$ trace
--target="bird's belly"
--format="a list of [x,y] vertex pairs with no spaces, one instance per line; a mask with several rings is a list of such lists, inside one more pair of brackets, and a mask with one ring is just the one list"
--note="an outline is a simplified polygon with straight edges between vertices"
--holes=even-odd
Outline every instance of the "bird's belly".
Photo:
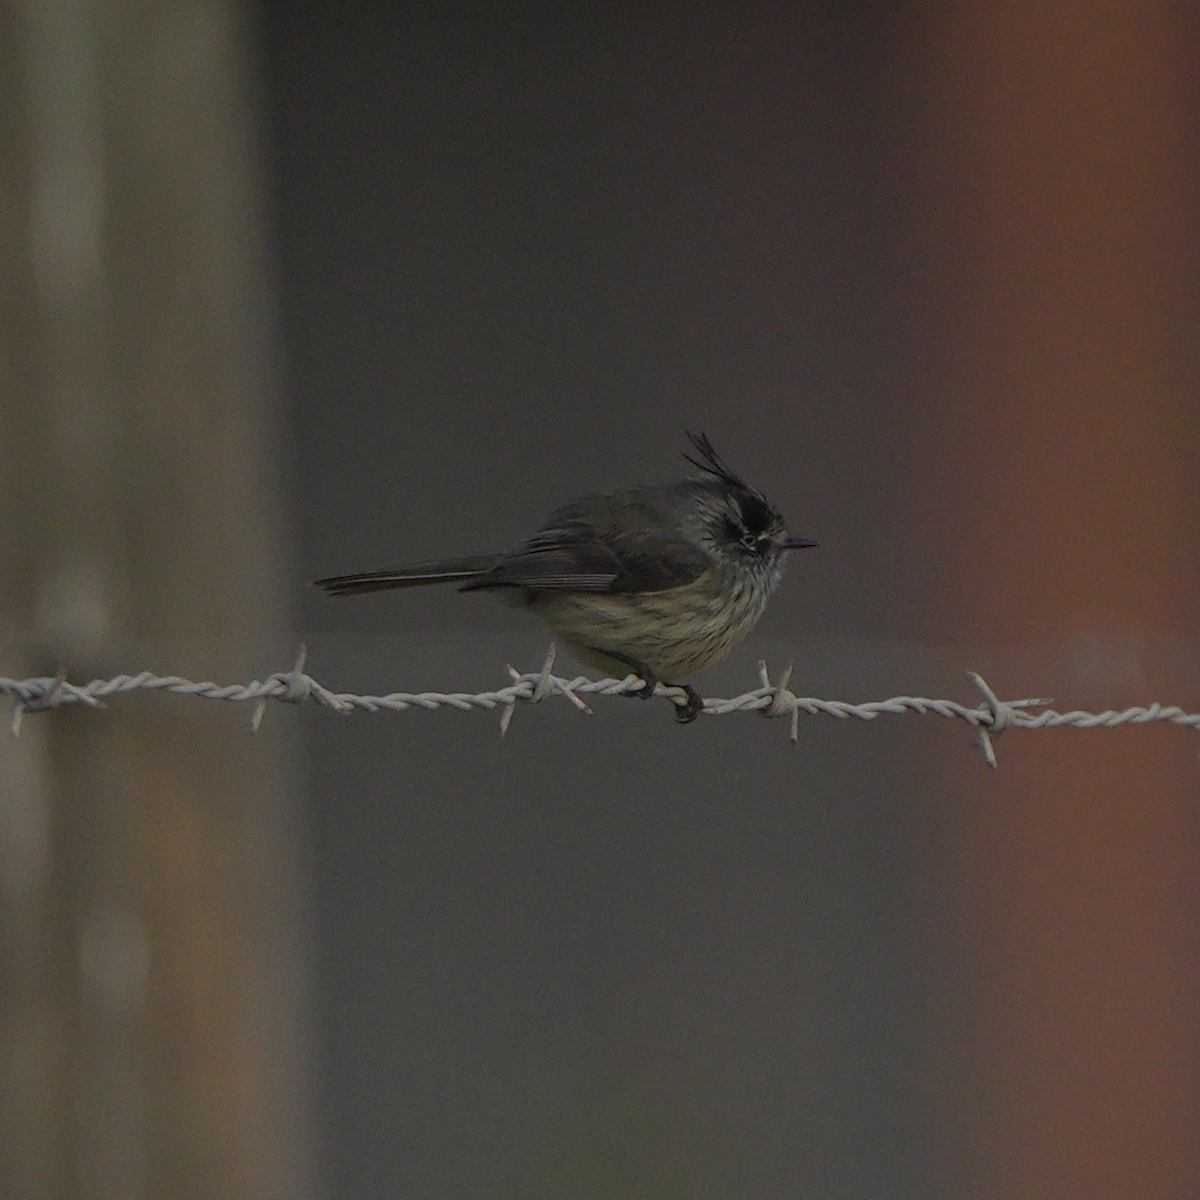
[[[532,598],[531,607],[582,663],[621,677],[628,672],[631,660],[647,667],[665,681],[681,681],[724,658],[756,624],[766,605],[767,589],[703,587],[704,580],[665,592],[631,594],[541,593]],[[605,655],[606,650],[623,657]]]

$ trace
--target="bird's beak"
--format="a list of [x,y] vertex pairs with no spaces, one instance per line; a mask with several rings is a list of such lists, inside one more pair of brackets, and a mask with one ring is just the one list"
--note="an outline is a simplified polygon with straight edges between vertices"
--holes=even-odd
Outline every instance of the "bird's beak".
[[782,545],[782,549],[789,550],[809,548],[815,548],[820,544],[816,541],[808,538],[793,536],[789,536],[784,541]]

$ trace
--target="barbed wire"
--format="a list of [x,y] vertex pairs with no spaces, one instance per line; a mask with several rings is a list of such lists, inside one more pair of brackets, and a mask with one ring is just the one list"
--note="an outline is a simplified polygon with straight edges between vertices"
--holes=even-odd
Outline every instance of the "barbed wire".
[[[292,668],[243,685],[223,685],[143,672],[77,685],[67,681],[64,674],[20,680],[0,677],[0,694],[14,700],[10,728],[14,738],[20,734],[24,715],[76,704],[102,709],[107,698],[135,691],[162,691],[177,695],[236,702],[254,701],[250,731],[258,730],[270,700],[294,704],[312,702],[347,716],[356,710],[377,711],[501,709],[500,733],[507,733],[518,703],[535,704],[560,695],[585,714],[593,712],[584,697],[624,695],[644,692],[644,682],[634,674],[618,680],[554,676],[555,646],[550,647],[540,672],[522,673],[509,665],[510,684],[497,690],[483,693],[395,692],[380,696],[331,691],[305,672],[307,653],[302,645]],[[765,662],[759,662],[761,686],[734,698],[705,698],[701,712],[714,717],[735,712],[755,712],[767,718],[790,718],[790,741],[798,742],[800,714],[873,720],[884,714],[919,713],[964,720],[978,732],[977,741],[990,768],[998,767],[993,741],[1007,728],[1103,728],[1163,721],[1194,728],[1200,727],[1200,714],[1160,704],[1094,713],[1082,711],[1057,712],[1048,708],[1051,698],[1002,701],[978,673],[966,672],[983,697],[974,708],[952,700],[905,696],[858,704],[798,696],[790,690],[791,664],[773,684]],[[684,689],[659,683],[653,691],[682,707],[688,699]]]

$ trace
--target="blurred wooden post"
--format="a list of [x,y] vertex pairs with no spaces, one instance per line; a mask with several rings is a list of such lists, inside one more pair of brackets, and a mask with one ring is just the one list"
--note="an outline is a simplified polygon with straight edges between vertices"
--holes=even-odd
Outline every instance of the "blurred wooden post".
[[[130,3],[111,0],[23,0],[0,10],[0,674],[66,673],[74,680],[147,668],[231,681],[285,667],[292,651],[281,631],[284,566],[269,438],[272,369],[261,243],[254,107],[241,9],[212,0]],[[248,736],[249,711],[149,695],[115,702],[109,712],[67,711],[27,716],[20,741],[0,745],[0,1193],[24,1200],[295,1197],[308,1194],[298,839],[287,762],[289,713],[270,714],[258,739]]]
[[[1200,486],[1196,416],[1196,22],[1184,6],[1153,1],[948,3],[926,4],[893,51],[908,82],[907,188],[921,267],[910,318],[928,368],[897,437],[914,495],[898,530],[912,548],[910,599],[941,641],[1018,645],[1076,645],[1077,677],[1058,693],[1059,706],[1118,706],[1155,698],[1156,680],[1138,641],[1160,635],[1195,638]],[[1148,729],[1135,738],[1110,733],[1084,746],[1069,735],[1022,744],[1020,765],[1010,761],[943,811],[953,893],[941,939],[961,991],[941,994],[944,1039],[925,1059],[940,1081],[949,1192],[968,1196],[1183,1200],[1195,1195],[1200,1161],[1195,1129],[1200,1083],[1195,1033],[1197,909],[1197,769],[1193,746]],[[931,761],[919,765],[927,794],[950,793],[951,766]],[[1020,692],[1020,680],[992,678],[997,688]]]

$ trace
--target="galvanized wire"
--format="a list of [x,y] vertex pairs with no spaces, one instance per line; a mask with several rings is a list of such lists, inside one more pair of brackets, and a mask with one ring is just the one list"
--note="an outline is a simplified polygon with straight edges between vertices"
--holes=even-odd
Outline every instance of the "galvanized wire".
[[[347,716],[356,710],[401,712],[413,709],[501,710],[501,734],[508,730],[518,703],[533,704],[561,695],[583,714],[593,711],[584,697],[626,695],[644,690],[644,682],[634,674],[621,679],[566,678],[552,673],[556,653],[552,645],[539,672],[523,673],[509,666],[510,684],[493,691],[480,693],[402,692],[374,695],[332,691],[305,672],[306,652],[302,646],[292,669],[244,684],[221,685],[143,671],[77,686],[61,675],[17,680],[0,676],[0,694],[13,700],[11,731],[17,737],[25,714],[76,704],[101,709],[108,698],[135,691],[161,691],[176,695],[237,702],[254,701],[251,730],[258,730],[269,700],[292,703],[312,702]],[[858,704],[798,696],[790,690],[791,665],[774,684],[765,663],[759,662],[761,686],[737,697],[704,699],[702,713],[715,716],[736,712],[756,712],[765,717],[789,717],[791,741],[798,741],[800,714],[873,720],[884,714],[919,713],[964,720],[978,732],[978,742],[990,767],[997,767],[993,740],[1006,729],[1059,727],[1104,728],[1163,721],[1200,728],[1200,714],[1158,704],[1121,710],[1055,712],[1047,698],[1002,701],[978,673],[966,673],[983,695],[974,707],[951,700],[904,696]],[[682,706],[687,697],[682,688],[658,684],[653,692]]]

